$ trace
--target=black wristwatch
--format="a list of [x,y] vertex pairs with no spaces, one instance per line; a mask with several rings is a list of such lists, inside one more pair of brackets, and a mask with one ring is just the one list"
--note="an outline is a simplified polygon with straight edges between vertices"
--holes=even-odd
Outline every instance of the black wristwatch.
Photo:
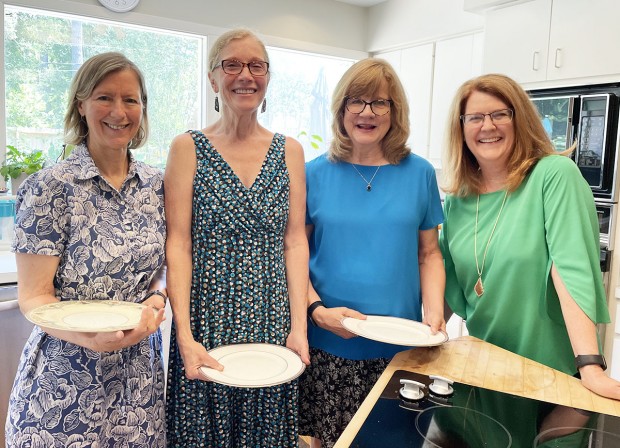
[[317,326],[318,326],[316,322],[314,321],[312,317],[312,313],[319,307],[323,307],[325,306],[321,300],[320,300],[313,302],[307,309],[307,315],[312,325]]
[[159,290],[151,290],[153,291],[149,291],[139,303],[142,303],[154,295],[158,295],[164,299],[164,306],[167,304],[168,298],[164,293]]
[[604,371],[607,369],[606,361],[603,355],[595,354],[597,355],[579,355],[575,357],[575,363],[578,370],[582,367],[589,365],[600,365]]

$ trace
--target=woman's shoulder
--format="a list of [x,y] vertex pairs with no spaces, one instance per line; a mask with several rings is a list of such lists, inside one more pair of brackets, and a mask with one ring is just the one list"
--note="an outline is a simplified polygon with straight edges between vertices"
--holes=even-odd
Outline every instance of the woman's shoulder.
[[163,170],[157,167],[155,167],[139,160],[135,160],[136,170],[142,178],[156,181],[163,180]]
[[543,157],[535,166],[532,171],[532,175],[545,177],[552,176],[571,177],[582,178],[581,174],[575,162],[569,157],[563,155],[556,154]]
[[333,162],[329,160],[327,153],[323,153],[307,162],[306,163],[306,171],[312,171],[320,168],[330,164],[335,164],[338,162]]
[[435,172],[435,167],[428,160],[421,156],[411,152],[402,159],[399,163],[400,165],[414,169],[421,170],[425,172]]

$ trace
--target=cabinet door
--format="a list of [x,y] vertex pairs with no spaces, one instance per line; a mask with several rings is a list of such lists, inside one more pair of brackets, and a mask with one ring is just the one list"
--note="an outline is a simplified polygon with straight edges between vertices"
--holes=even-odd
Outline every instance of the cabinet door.
[[398,50],[378,54],[374,56],[387,60],[392,65],[398,74],[407,95],[410,111],[410,136],[407,142],[413,152],[423,157],[428,158],[432,84],[434,44],[430,43]]
[[620,72],[620,57],[618,57],[618,44],[620,40],[620,26],[617,21],[620,14],[620,2],[616,0],[562,0],[553,2],[550,39],[549,38],[549,60],[547,78],[552,79],[562,79],[615,74]]
[[441,168],[443,151],[448,114],[455,94],[460,85],[465,81],[481,74],[482,52],[482,44],[483,40],[480,33],[436,42],[433,85],[429,156],[429,161],[437,168]]
[[434,44],[426,44],[419,46],[403,49],[401,57],[401,72],[400,77],[408,97],[410,109],[410,135],[408,143],[413,152],[425,158],[429,157],[429,137],[431,102]]
[[[491,11],[487,13],[485,24],[484,51],[484,58],[483,71],[487,73],[502,73],[511,77],[520,83],[542,81],[546,80],[547,74],[548,46],[552,0],[538,0]],[[577,31],[572,27],[568,27],[572,33]],[[580,0],[574,0],[577,2],[581,1],[586,4],[591,3]],[[563,0],[555,3],[561,3],[567,0]]]

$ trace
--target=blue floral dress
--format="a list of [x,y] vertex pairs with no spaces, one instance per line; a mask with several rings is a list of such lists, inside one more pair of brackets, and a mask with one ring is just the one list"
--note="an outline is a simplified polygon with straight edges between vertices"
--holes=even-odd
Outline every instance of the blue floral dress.
[[[103,179],[84,145],[80,145],[65,161],[30,176],[20,190],[17,201],[18,208],[14,247],[15,252],[59,257],[60,261],[54,280],[57,296],[63,300],[117,300],[137,302],[142,298],[164,259],[165,229],[163,206],[163,177],[161,172],[131,158],[129,173],[119,192]],[[99,353],[53,337],[35,326],[22,354],[10,399],[6,427],[7,447],[47,447],[148,448],[165,446],[164,394],[161,335],[159,331],[135,345],[118,351]]]
[[[284,259],[283,239],[289,212],[289,179],[284,156],[285,136],[275,134],[258,177],[250,188],[246,188],[202,132],[190,131],[196,146],[197,170],[194,180],[193,215],[193,268],[190,312],[193,337],[208,349],[233,343],[260,342],[284,345],[290,329],[290,315]],[[261,447],[270,448],[297,447],[297,381],[267,388],[236,388],[199,380],[189,380],[184,376],[183,363],[177,346],[173,341],[170,354],[166,412],[169,447]],[[176,333],[173,324],[172,342]]]

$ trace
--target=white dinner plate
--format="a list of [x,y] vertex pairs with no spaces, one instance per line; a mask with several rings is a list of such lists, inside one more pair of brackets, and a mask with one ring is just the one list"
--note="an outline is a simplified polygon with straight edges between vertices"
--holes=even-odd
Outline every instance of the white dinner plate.
[[430,327],[419,322],[403,318],[384,316],[369,315],[366,320],[351,318],[350,317],[343,319],[342,323],[345,328],[355,334],[370,339],[381,342],[399,345],[417,347],[422,347],[440,345],[447,341],[448,337],[446,333],[439,332],[435,335],[431,334]]
[[26,318],[36,325],[54,329],[85,332],[107,332],[134,329],[140,321],[142,310],[147,306],[142,304],[129,302],[110,300],[69,300],[45,305],[35,308],[26,314]]
[[220,371],[203,366],[200,370],[204,376],[212,381],[229,386],[252,388],[273,386],[294,380],[304,371],[305,365],[295,352],[283,346],[263,343],[246,343],[244,344],[234,344],[218,347],[209,351],[208,353],[224,366],[224,370]]

